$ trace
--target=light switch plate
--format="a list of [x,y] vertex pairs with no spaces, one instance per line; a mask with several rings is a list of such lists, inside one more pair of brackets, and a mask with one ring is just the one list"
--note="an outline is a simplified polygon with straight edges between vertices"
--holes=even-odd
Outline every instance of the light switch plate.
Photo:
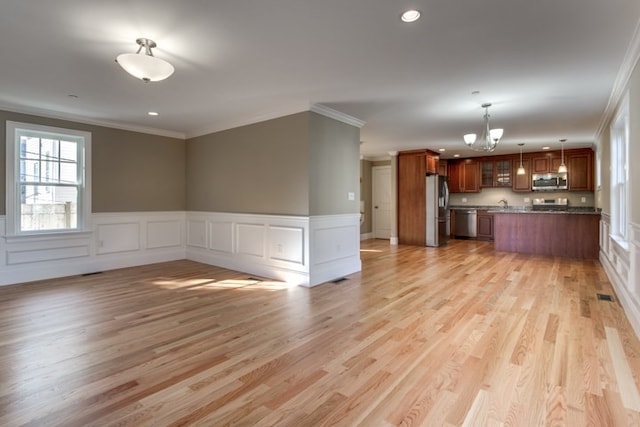
[[350,201],[354,201],[355,199],[355,193],[353,192],[348,192],[348,200]]

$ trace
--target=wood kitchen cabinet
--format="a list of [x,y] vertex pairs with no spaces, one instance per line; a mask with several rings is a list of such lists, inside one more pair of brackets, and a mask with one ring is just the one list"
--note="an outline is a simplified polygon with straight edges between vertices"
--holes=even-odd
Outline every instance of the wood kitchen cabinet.
[[517,170],[520,165],[520,161],[519,156],[517,160],[518,161],[514,160],[512,170],[513,183],[512,190],[515,192],[530,192],[532,189],[532,183],[531,160],[527,158],[522,158],[522,164],[525,170],[525,174],[521,175],[517,175]]
[[448,164],[447,160],[444,160],[440,159],[438,163],[438,174],[444,176],[448,176]]
[[463,160],[449,161],[448,166],[448,177],[449,191],[453,193],[468,192],[480,192],[480,163],[474,159],[467,159]]
[[560,152],[553,151],[555,152],[537,153],[531,157],[532,167],[532,173],[548,173],[557,172],[560,165],[562,161]]
[[494,214],[489,212],[485,210],[477,210],[477,240],[483,240],[494,241]]
[[427,150],[426,153],[426,173],[429,174],[438,174],[439,172],[439,155],[438,155]]
[[567,166],[567,174],[568,186],[570,191],[593,191],[594,187],[594,170],[593,151],[590,149],[584,149],[582,150],[577,150],[565,151],[565,162]]
[[511,159],[501,156],[494,158],[485,158],[480,161],[480,187],[512,187],[512,164]]
[[398,205],[397,210],[398,232],[398,240],[401,244],[426,246],[426,171],[427,167],[426,152],[423,150],[411,152],[400,152],[398,156],[398,178],[397,183]]

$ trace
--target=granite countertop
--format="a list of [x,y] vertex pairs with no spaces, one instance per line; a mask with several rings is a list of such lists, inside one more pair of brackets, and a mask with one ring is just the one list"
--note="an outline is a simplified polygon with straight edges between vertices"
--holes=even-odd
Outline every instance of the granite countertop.
[[533,210],[531,206],[515,206],[504,208],[500,206],[484,205],[463,205],[465,206],[456,205],[448,207],[453,210],[470,210],[468,209],[484,210],[490,213],[528,214],[600,214],[600,209],[592,207],[570,207],[566,210],[561,211],[539,210]]

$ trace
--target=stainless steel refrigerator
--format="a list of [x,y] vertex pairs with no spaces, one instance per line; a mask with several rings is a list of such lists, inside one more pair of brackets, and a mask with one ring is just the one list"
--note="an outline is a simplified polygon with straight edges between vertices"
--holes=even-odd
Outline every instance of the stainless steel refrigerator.
[[426,245],[434,247],[441,246],[447,243],[450,235],[449,194],[446,177],[437,175],[426,175]]

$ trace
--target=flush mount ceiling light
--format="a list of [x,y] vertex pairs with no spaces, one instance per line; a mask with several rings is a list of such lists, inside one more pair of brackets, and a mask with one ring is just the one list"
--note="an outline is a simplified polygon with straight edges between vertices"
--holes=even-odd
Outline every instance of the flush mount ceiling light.
[[127,72],[133,76],[146,82],[152,82],[164,80],[173,74],[174,68],[170,63],[154,56],[151,49],[157,47],[156,43],[152,40],[145,38],[138,38],[136,41],[139,46],[137,53],[119,54],[115,61]]
[[420,11],[413,9],[405,11],[401,15],[401,20],[406,23],[411,23],[416,21],[420,18],[421,14]]
[[495,129],[490,128],[488,108],[493,104],[489,103],[482,104],[482,108],[485,108],[484,123],[484,127],[483,132],[479,140],[476,139],[476,133],[464,134],[464,143],[470,148],[476,151],[480,151],[491,152],[495,150],[503,134],[503,129],[499,128]]

